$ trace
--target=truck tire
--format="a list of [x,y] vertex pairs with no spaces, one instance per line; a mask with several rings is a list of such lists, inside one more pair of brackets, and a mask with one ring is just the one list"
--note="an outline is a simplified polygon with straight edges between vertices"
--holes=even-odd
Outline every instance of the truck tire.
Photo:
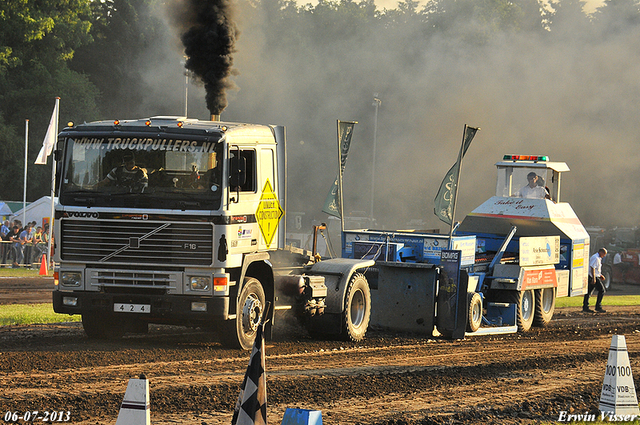
[[366,278],[363,274],[357,273],[350,278],[345,296],[345,300],[343,314],[343,325],[342,334],[345,340],[350,341],[360,341],[364,339],[370,321],[371,307],[371,297],[369,285]]
[[468,295],[468,311],[467,328],[466,326],[468,332],[474,332],[478,330],[482,322],[483,312],[482,298],[479,293],[469,292]]
[[230,348],[237,348],[245,350],[252,349],[256,334],[265,306],[265,294],[262,285],[256,278],[250,277],[245,277],[243,287],[238,302],[235,320],[228,321],[222,328],[222,332],[221,337],[223,345]]
[[555,308],[556,289],[554,288],[535,289],[535,304],[534,325],[541,327],[545,326],[549,324],[553,316]]
[[89,339],[120,339],[124,334],[125,330],[122,321],[112,318],[108,316],[105,321],[105,317],[100,315],[86,313],[82,315],[82,323],[85,333]]
[[533,290],[517,291],[517,321],[518,331],[523,332],[529,331],[533,323],[535,312],[535,295]]
[[609,290],[611,288],[612,284],[612,271],[610,267],[603,267],[602,271],[603,277],[604,275],[604,280],[603,285],[604,283],[605,290]]

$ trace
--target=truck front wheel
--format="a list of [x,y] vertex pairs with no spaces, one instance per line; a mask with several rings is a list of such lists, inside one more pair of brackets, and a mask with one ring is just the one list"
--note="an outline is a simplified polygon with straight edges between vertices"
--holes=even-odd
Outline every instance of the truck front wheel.
[[360,341],[364,339],[369,324],[371,311],[371,297],[370,290],[367,279],[364,275],[358,273],[353,275],[349,283],[345,294],[343,335],[345,340],[356,341]]
[[555,288],[535,289],[535,306],[534,325],[539,326],[546,326],[551,320],[554,313],[556,293]]
[[243,288],[240,294],[236,311],[236,316],[235,320],[227,322],[223,328],[221,338],[224,345],[230,348],[238,348],[246,350],[250,350],[254,343],[256,334],[265,306],[265,294],[262,285],[256,278],[250,277],[245,277]]

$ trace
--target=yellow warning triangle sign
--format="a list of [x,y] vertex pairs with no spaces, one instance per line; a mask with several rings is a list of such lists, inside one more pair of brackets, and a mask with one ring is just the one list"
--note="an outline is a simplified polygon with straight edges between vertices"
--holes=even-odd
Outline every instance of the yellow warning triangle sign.
[[256,213],[256,218],[266,245],[270,247],[275,234],[276,234],[279,222],[284,213],[276,195],[269,180],[267,179],[261,195],[260,201]]
[[630,415],[640,415],[635,387],[632,375],[625,337],[622,335],[613,335],[609,353],[599,405],[599,409],[603,415],[603,419],[612,418]]

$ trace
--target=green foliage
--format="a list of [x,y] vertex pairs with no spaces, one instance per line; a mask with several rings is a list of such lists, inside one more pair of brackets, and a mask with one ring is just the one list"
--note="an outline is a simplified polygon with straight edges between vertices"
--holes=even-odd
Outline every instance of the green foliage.
[[[52,113],[55,96],[64,99],[61,105],[61,120],[69,119],[69,111],[79,118],[91,119],[98,115],[95,103],[96,91],[84,76],[69,70],[68,63],[79,46],[90,43],[89,0],[53,0],[44,2],[33,0],[10,0],[0,4],[0,141],[2,148],[0,159],[0,181],[23,181],[17,176],[22,176],[24,171],[25,120],[29,120],[29,152],[28,197],[30,201],[49,193],[50,168],[32,165],[38,153]],[[2,186],[0,198],[6,200],[22,199],[22,184],[11,184]]]
[[[640,305],[640,296],[636,295],[614,296],[606,294],[603,300],[603,306],[631,306]],[[583,303],[583,296],[577,296],[575,297],[562,297],[556,299],[556,308],[569,307],[581,307]]]
[[[30,269],[23,267],[16,268],[8,267],[0,268],[0,277],[39,277],[39,269]],[[53,269],[49,270],[48,276],[53,276]]]
[[161,22],[151,12],[153,7],[157,7],[159,2],[150,0],[104,0],[91,2],[93,26],[90,33],[94,40],[92,44],[79,48],[71,64],[72,69],[87,75],[90,81],[98,88],[102,114],[109,118],[147,116],[149,112],[141,109],[140,99],[144,93],[154,89],[147,87],[141,72],[146,68],[161,67],[163,58],[148,54],[154,42],[160,42],[158,29],[166,29],[166,24]]
[[54,312],[51,303],[45,304],[22,304],[0,305],[0,326],[39,324],[67,322],[77,322],[81,320],[80,315],[71,316],[64,314],[58,314]]

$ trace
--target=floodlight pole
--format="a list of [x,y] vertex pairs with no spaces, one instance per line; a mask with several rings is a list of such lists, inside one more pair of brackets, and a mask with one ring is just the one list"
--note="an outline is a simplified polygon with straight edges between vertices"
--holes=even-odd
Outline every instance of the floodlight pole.
[[374,101],[372,105],[375,107],[374,120],[374,126],[373,149],[372,167],[371,188],[371,205],[370,212],[371,224],[373,224],[374,212],[375,185],[376,161],[377,130],[378,112],[379,108],[381,104],[381,101],[378,97],[378,93],[374,93]]

